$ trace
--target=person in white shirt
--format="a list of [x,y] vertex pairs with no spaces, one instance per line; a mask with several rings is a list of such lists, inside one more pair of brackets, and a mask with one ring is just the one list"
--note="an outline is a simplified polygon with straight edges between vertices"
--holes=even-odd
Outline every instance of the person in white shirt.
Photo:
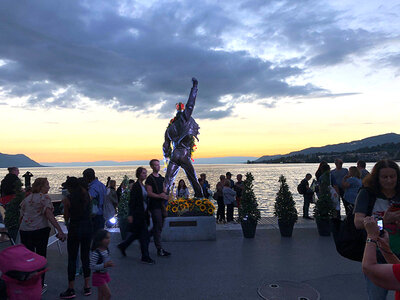
[[184,180],[182,179],[181,179],[178,184],[178,186],[176,190],[176,198],[181,198],[188,199],[189,197],[189,191],[186,185]]

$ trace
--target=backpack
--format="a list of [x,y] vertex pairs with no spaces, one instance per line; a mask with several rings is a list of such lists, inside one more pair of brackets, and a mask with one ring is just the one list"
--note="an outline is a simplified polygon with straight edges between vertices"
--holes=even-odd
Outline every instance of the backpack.
[[[342,256],[348,259],[361,262],[363,258],[364,251],[366,239],[367,235],[365,229],[356,229],[354,222],[354,213],[342,220],[338,219],[333,219],[333,236],[337,252]],[[371,216],[376,199],[376,196],[369,193],[370,197],[370,202],[368,205],[367,216]]]
[[299,185],[298,184],[297,189],[298,193],[302,195],[306,193],[306,188],[305,183],[304,185],[302,180]]

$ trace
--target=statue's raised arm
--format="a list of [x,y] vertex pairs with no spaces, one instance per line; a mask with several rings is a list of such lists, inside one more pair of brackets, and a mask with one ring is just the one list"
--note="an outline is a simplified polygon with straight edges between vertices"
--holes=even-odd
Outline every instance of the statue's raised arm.
[[189,120],[192,114],[193,110],[194,110],[195,102],[197,95],[198,87],[197,89],[198,84],[198,80],[197,79],[193,77],[192,80],[193,85],[191,89],[190,93],[186,106],[184,113],[186,121],[187,120]]

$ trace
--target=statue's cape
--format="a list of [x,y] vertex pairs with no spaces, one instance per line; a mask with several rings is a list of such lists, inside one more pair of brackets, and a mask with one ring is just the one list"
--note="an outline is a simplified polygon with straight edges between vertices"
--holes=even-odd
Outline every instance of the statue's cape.
[[167,129],[167,133],[170,140],[176,145],[180,143],[186,136],[191,135],[195,137],[198,140],[199,129],[200,127],[192,117],[187,121],[185,121],[183,117],[181,117],[170,125]]

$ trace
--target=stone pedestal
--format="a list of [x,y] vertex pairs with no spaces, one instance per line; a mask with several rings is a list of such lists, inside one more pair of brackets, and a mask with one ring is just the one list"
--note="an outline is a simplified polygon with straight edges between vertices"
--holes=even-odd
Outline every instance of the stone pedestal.
[[215,217],[211,216],[198,216],[188,217],[166,217],[162,233],[162,241],[197,241],[216,240],[216,224]]

